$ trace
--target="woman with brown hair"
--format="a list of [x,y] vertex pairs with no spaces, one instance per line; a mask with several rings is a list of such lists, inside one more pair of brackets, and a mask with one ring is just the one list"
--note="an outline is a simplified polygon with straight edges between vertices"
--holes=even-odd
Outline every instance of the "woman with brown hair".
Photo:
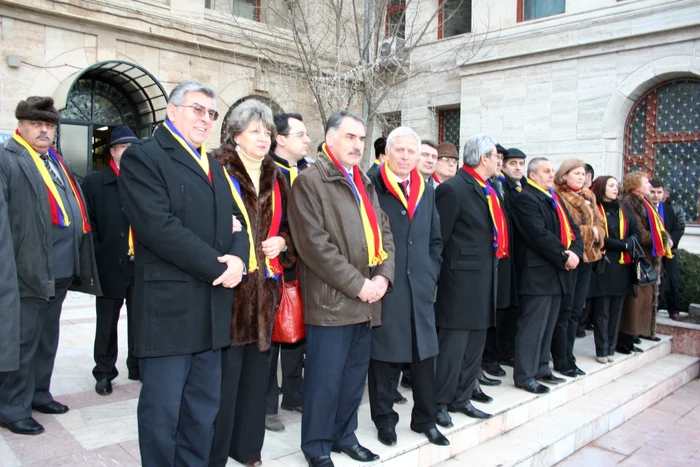
[[[645,256],[653,265],[659,275],[662,257],[669,257],[672,244],[670,236],[665,230],[656,211],[646,198],[650,193],[651,185],[647,174],[640,172],[634,172],[627,175],[624,179],[620,203],[629,209],[634,214],[640,231],[639,242]],[[656,341],[660,339],[655,335],[657,306],[658,282],[653,284],[635,286],[635,294],[626,298],[624,305],[620,329],[620,336],[618,344],[618,352],[629,353],[634,347],[634,338],[637,336]]]
[[584,160],[571,158],[564,161],[559,167],[555,175],[555,192],[565,206],[573,220],[580,230],[584,247],[584,255],[583,260],[572,274],[572,293],[563,297],[553,336],[551,349],[555,370],[569,378],[586,374],[576,366],[573,350],[579,320],[583,310],[588,292],[592,268],[592,264],[601,259],[601,250],[605,236],[605,222],[596,207],[596,199],[592,192],[584,186],[586,173]]
[[260,466],[261,451],[264,439],[268,366],[267,362],[278,294],[280,289],[278,278],[284,267],[292,267],[295,261],[286,215],[288,188],[285,178],[268,154],[275,129],[271,108],[252,98],[234,108],[228,120],[228,135],[224,143],[215,153],[215,157],[225,168],[232,194],[244,215],[251,247],[251,260],[248,266],[248,278],[237,286],[231,321],[231,346],[222,353],[222,390],[220,410],[216,421],[211,465],[224,466],[229,456],[241,463],[250,466]]

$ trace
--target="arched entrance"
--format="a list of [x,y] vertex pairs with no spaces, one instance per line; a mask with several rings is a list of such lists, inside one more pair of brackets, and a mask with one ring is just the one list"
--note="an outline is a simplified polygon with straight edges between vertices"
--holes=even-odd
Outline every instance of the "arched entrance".
[[258,100],[271,108],[273,116],[278,114],[285,113],[281,106],[271,99],[266,97],[254,95],[249,95],[238,100],[232,105],[228,109],[222,122],[221,129],[220,141],[222,144],[226,141],[228,126],[228,119],[233,109],[243,102],[250,99],[254,99]]
[[110,156],[106,149],[113,129],[117,126],[125,125],[130,127],[139,138],[150,137],[155,125],[165,119],[167,100],[165,91],[156,78],[144,69],[134,64],[121,61],[109,61],[95,64],[69,78],[60,85],[55,94],[56,106],[62,115],[58,138],[60,151],[71,163],[76,174],[82,177],[90,173],[107,167]]

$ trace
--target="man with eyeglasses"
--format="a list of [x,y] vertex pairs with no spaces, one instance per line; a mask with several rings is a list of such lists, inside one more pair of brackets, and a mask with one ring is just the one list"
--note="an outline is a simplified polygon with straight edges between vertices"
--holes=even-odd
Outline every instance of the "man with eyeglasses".
[[[144,465],[170,465],[209,466],[215,419],[219,411],[222,364],[221,349],[230,345],[231,313],[235,287],[246,272],[249,244],[243,217],[236,205],[226,173],[219,163],[206,152],[205,142],[218,116],[215,106],[216,92],[209,87],[194,81],[187,81],[177,85],[170,95],[166,110],[167,118],[150,139],[132,144],[122,156],[119,180],[120,198],[135,237],[135,279],[133,323],[134,352],[139,361],[142,386],[137,410],[141,458]],[[235,219],[242,224],[242,231],[234,229]]]
[[455,176],[458,168],[459,156],[456,146],[450,142],[444,142],[439,144],[437,148],[438,156],[437,162],[434,173],[432,177],[436,186]]
[[[282,394],[281,409],[289,411],[302,411],[302,396],[301,392],[303,379],[302,375],[304,362],[305,344],[303,340],[294,344],[283,344],[273,343],[270,350],[268,363],[269,367],[265,428],[271,431],[282,431],[285,427],[278,415],[279,393],[277,370],[278,358],[281,358],[282,380]],[[274,120],[277,134],[272,143],[270,155],[279,169],[284,175],[290,187],[294,184],[299,173],[309,167],[306,158],[310,142],[301,114],[291,113],[284,113],[274,116]],[[285,282],[297,281],[296,266],[284,270],[284,278]]]

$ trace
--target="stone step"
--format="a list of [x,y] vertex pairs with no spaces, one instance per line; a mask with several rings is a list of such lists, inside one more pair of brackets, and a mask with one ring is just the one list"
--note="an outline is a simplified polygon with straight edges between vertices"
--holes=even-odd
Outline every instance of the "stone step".
[[482,443],[438,465],[442,467],[465,466],[549,466],[555,464],[636,415],[643,410],[697,377],[700,366],[700,359],[678,354],[671,354],[663,357],[565,404],[560,407],[498,437]]

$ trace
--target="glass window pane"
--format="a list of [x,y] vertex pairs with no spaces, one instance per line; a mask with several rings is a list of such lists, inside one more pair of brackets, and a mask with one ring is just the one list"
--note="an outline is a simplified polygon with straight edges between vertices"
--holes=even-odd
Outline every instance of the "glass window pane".
[[443,10],[442,37],[445,38],[457,35],[471,32],[471,15],[472,9],[471,0],[445,0],[443,3]]
[[661,88],[658,92],[658,103],[657,132],[687,132],[697,130],[700,126],[700,83],[688,82],[674,84]]
[[664,181],[667,188],[671,193],[671,198],[673,202],[682,206],[686,213],[687,220],[693,223],[697,222],[699,207],[698,203],[700,179],[700,142],[681,143],[661,144],[656,146],[655,167],[655,177]]
[[232,9],[234,16],[248,19],[255,20],[256,0],[233,0]]
[[88,173],[88,163],[92,153],[89,147],[88,126],[82,125],[61,124],[59,127],[60,135],[60,149],[61,154],[71,165],[74,172],[80,177],[85,177]]
[[631,132],[629,154],[642,154],[644,151],[645,127],[646,107],[646,101],[643,104],[639,106],[631,123]]
[[539,18],[557,14],[564,13],[565,11],[565,0],[523,0],[523,19],[527,20]]

